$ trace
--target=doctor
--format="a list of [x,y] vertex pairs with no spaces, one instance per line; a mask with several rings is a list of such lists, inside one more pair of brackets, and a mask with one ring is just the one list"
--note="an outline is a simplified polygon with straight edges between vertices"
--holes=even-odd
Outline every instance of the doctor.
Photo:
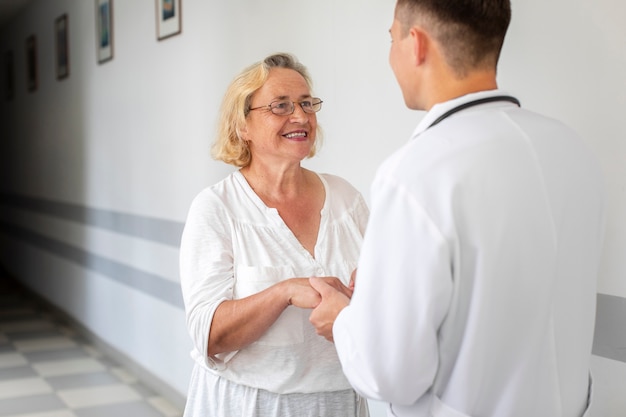
[[578,417],[585,415],[591,399],[590,358],[593,338],[597,277],[601,255],[605,206],[601,173],[583,140],[563,124],[520,107],[518,100],[497,88],[496,66],[510,19],[509,0],[397,0],[391,31],[390,63],[409,109],[428,111],[408,143],[388,158],[379,169],[371,189],[371,213],[361,254],[352,300],[313,277],[309,282],[321,293],[322,301],[309,317],[319,333],[334,342],[345,374],[356,390],[369,398],[389,403],[388,416],[481,417]]

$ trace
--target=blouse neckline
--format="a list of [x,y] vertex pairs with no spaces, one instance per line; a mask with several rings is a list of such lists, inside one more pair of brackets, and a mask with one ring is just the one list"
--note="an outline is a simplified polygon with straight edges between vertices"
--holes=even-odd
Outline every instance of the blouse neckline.
[[[276,208],[268,207],[252,188],[239,169],[233,173],[234,178],[240,183],[244,191],[259,209],[264,211],[271,215],[272,221],[279,227],[284,229],[288,234],[293,242],[305,255],[314,260],[317,258],[308,251],[297,238],[293,232],[286,224]],[[316,241],[313,254],[317,254],[317,249],[323,239],[327,225],[327,219],[328,207],[330,199],[329,190],[329,185],[322,175],[316,172],[313,173],[320,179],[324,188],[324,202],[320,212],[320,222]]]

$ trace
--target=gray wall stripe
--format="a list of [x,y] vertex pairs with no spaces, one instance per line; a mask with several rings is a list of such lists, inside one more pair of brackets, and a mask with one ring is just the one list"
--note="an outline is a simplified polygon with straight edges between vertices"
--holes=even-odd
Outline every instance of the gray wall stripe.
[[180,308],[184,307],[180,285],[157,275],[146,272],[104,257],[97,255],[26,229],[0,221],[0,229],[9,235],[22,240],[42,249],[46,250],[58,256],[74,262],[86,268],[106,276],[118,282],[150,295],[174,306]]
[[115,232],[149,240],[175,247],[179,246],[184,223],[163,219],[148,217],[102,209],[91,208],[74,204],[24,196],[15,194],[0,194],[0,203],[18,208],[25,209],[105,229],[111,230]]
[[623,362],[626,362],[626,298],[604,294],[598,294],[597,305],[596,324],[593,351],[595,355]]
[[[178,247],[184,223],[80,206],[75,204],[63,203],[44,199],[27,197],[13,194],[0,194],[0,203],[90,225],[141,238]],[[177,307],[184,308],[179,285],[164,278],[94,254],[33,232],[7,223],[0,223],[0,227],[10,234],[76,263],[107,276],[119,282],[154,296]],[[602,294],[598,294],[597,301],[596,327],[592,354],[626,363],[626,298]]]

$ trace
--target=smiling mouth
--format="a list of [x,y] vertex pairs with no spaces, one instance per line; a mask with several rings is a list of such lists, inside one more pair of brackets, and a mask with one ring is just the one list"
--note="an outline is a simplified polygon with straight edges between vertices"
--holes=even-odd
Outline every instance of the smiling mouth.
[[308,136],[307,132],[292,132],[294,133],[290,133],[283,135],[283,136],[289,139],[292,139],[305,138]]

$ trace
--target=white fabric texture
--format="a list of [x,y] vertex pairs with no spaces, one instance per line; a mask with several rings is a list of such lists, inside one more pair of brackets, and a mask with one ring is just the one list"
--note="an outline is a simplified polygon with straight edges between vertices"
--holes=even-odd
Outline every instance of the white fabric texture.
[[[186,311],[188,327],[194,346],[192,357],[203,372],[196,370],[190,384],[190,395],[199,388],[197,376],[211,372],[233,383],[278,394],[329,392],[350,390],[350,386],[343,373],[333,344],[318,336],[308,320],[311,311],[290,306],[258,341],[238,351],[207,357],[208,336],[214,312],[223,300],[242,298],[260,291],[282,280],[293,277],[324,276],[337,276],[347,285],[351,274],[356,266],[369,212],[363,197],[349,183],[338,177],[326,174],[318,175],[324,185],[326,195],[314,257],[304,248],[283,221],[275,208],[268,208],[254,192],[240,172],[236,171],[219,183],[202,191],[194,200],[190,208],[181,243],[180,257],[181,267],[181,283]],[[201,393],[203,403],[220,399],[217,392]]]
[[355,393],[353,389],[329,392],[305,393],[277,394],[271,392],[233,383],[211,372],[200,365],[196,365],[193,371],[192,380],[194,384],[194,390],[190,391],[185,410],[184,417],[214,417],[218,416],[231,417],[323,417],[350,416],[365,417],[369,416],[366,400]]
[[503,101],[464,109],[427,130],[430,123],[451,108],[478,98],[502,95],[500,90],[472,94],[435,106],[418,125],[412,140],[387,159],[380,167],[371,189],[371,214],[361,254],[355,291],[350,304],[339,315],[333,327],[334,340],[346,375],[357,391],[370,398],[390,403],[389,416],[580,417],[588,406],[589,368],[595,316],[596,288],[604,231],[605,205],[604,186],[599,167],[580,137],[560,123]]

